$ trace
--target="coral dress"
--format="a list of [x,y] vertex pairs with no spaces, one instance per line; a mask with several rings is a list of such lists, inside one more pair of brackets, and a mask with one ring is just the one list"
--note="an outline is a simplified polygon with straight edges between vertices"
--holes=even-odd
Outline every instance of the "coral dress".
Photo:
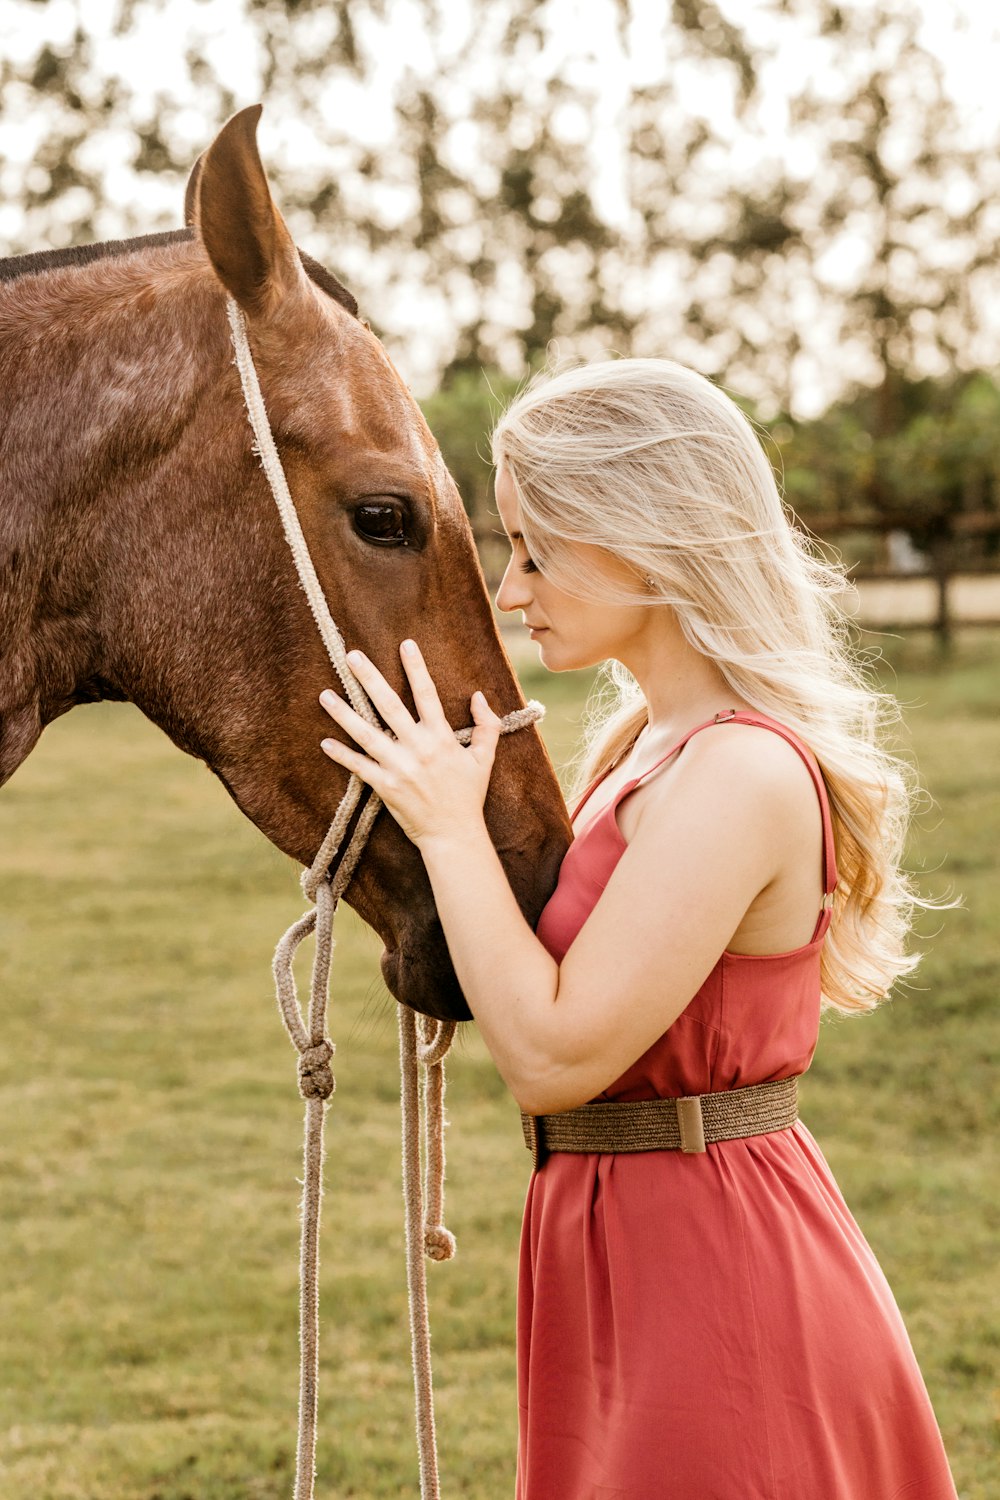
[[[891,1290],[809,1130],[800,1121],[787,1130],[709,1145],[705,1153],[551,1154],[531,1177],[522,1232],[518,1296],[518,1500],[955,1500],[956,1493],[932,1407]],[[724,952],[699,992],[661,1038],[599,1097],[626,1101],[724,1090],[803,1073],[814,1055],[820,1012],[820,951],[830,918],[823,909],[807,946],[762,958]],[[559,962],[596,903],[626,845],[616,822],[616,806],[644,777],[638,777],[583,827],[565,857],[558,884],[538,923],[538,936]],[[780,733],[810,769],[823,808],[825,891],[836,885],[833,837],[823,777],[811,752],[786,728],[757,714],[737,713],[735,721]],[[660,766],[706,725],[698,725],[656,765]]]

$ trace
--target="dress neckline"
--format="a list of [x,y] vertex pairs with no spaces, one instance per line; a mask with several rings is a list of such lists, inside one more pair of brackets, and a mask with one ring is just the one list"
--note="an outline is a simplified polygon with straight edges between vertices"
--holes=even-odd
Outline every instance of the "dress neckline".
[[[712,724],[735,718],[737,711],[733,710],[726,714],[720,714],[691,728],[648,768],[626,781],[601,809],[585,822],[579,830],[574,832],[574,838],[581,836],[611,810],[616,808],[620,799],[682,749],[693,735]],[[606,768],[585,790],[571,813],[571,823],[575,820],[594,792],[613,772],[618,762],[616,761]]]

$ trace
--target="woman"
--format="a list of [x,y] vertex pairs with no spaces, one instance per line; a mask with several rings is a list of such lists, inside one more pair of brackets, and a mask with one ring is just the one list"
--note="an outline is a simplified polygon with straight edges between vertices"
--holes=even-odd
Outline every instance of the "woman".
[[[898,867],[912,792],[903,766],[880,748],[875,727],[887,708],[851,661],[836,600],[843,577],[816,559],[785,517],[769,464],[746,417],[709,381],[667,360],[613,360],[573,369],[528,387],[495,430],[496,502],[513,550],[497,604],[522,613],[550,671],[612,663],[618,698],[589,735],[573,842],[536,933],[521,918],[481,816],[500,722],[479,693],[471,699],[475,730],[469,750],[457,746],[415,642],[400,646],[418,720],[361,654],[349,659],[396,740],[370,727],[330,691],[321,701],[361,750],[327,739],[326,753],[373,785],[424,857],[458,978],[496,1064],[527,1117],[564,1114],[576,1138],[560,1150],[559,1123],[546,1120],[524,1214],[518,1304],[520,1500],[953,1500],[955,1491],[929,1399],[891,1292],[806,1126],[795,1120],[794,1081],[811,1063],[821,1007],[869,1011],[915,963],[903,948],[916,898]],[[637,1101],[626,1129],[619,1106],[567,1114],[590,1101]]]

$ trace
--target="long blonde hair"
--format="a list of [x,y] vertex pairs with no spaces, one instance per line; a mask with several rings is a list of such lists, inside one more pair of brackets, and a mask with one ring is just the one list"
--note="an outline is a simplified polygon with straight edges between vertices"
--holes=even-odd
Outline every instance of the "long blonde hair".
[[[919,960],[904,950],[915,907],[926,905],[900,866],[916,788],[912,767],[885,748],[885,728],[900,715],[894,696],[873,689],[853,648],[840,600],[847,582],[842,569],[823,559],[785,513],[772,468],[750,421],[735,403],[705,377],[667,359],[621,359],[590,363],[535,377],[498,420],[492,439],[494,463],[506,465],[519,499],[522,535],[534,563],[562,587],[582,598],[671,606],[688,643],[713,661],[742,700],[791,729],[809,746],[820,765],[829,794],[840,877],[822,957],[823,1004],[845,1012],[871,1011]],[[576,779],[585,786],[627,752],[648,720],[646,703],[633,677],[614,662],[590,715]],[[613,584],[597,577],[568,542],[595,544],[632,569],[636,583]]]

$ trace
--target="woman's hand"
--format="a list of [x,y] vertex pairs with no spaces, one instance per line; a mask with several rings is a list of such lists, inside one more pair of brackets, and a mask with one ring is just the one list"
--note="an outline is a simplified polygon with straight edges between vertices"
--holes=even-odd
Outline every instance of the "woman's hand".
[[364,754],[333,738],[322,741],[324,753],[372,786],[406,834],[418,847],[429,842],[467,835],[471,821],[481,818],[502,723],[478,691],[471,699],[473,734],[469,747],[460,746],[443,712],[437,690],[415,642],[406,639],[399,649],[419,717],[415,720],[375,666],[359,651],[348,654],[349,664],[392,734],[369,724],[344,699],[328,688],[320,697],[321,706],[359,745]]

